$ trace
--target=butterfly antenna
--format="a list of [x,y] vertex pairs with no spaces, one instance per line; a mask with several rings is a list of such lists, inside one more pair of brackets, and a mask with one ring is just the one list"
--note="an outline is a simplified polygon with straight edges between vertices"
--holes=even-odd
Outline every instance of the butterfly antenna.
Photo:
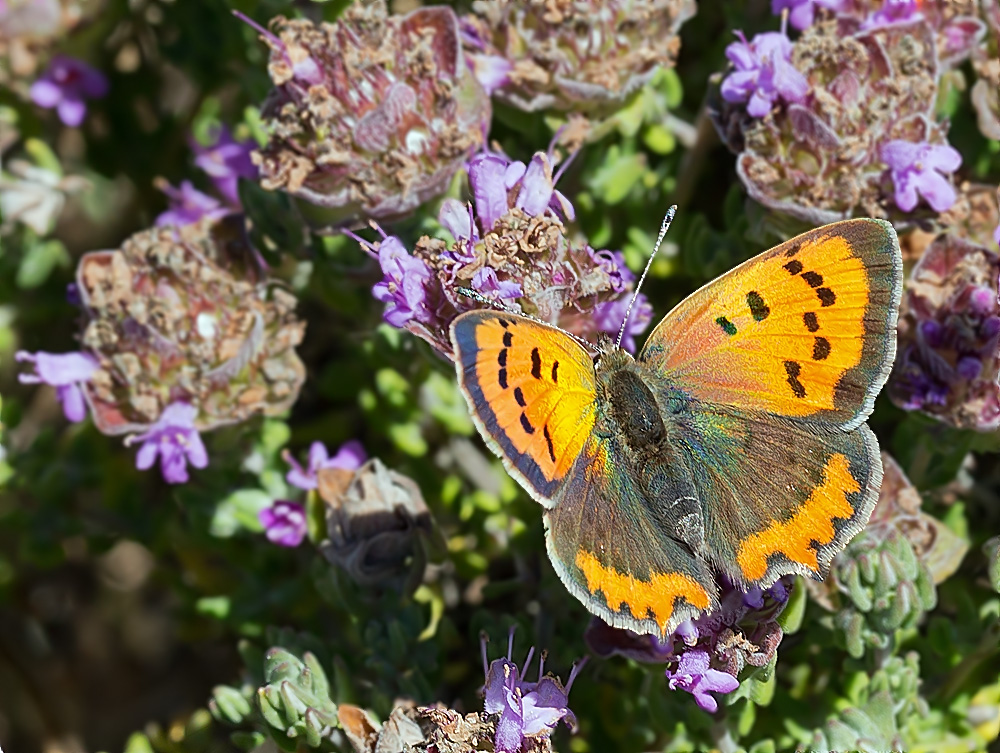
[[545,326],[554,328],[572,338],[585,348],[591,351],[598,352],[600,348],[587,340],[530,314],[515,311],[498,300],[489,298],[474,290],[464,287],[457,287],[456,292],[477,302],[491,307],[512,315],[529,319]]
[[656,256],[665,235],[674,217],[677,210],[677,205],[672,205],[668,209],[664,217],[655,245],[636,286],[626,311],[618,336],[616,344],[616,348],[620,349],[624,336],[631,312],[643,283]]

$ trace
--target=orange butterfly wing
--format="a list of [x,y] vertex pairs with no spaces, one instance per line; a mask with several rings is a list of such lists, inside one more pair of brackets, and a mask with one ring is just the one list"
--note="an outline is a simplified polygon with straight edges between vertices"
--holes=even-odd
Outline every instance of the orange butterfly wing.
[[863,423],[888,375],[894,357],[896,320],[901,291],[902,262],[893,225],[882,220],[858,219],[835,223],[800,235],[748,261],[695,292],[668,314],[652,332],[639,359],[704,402],[789,417],[800,417],[851,429]]

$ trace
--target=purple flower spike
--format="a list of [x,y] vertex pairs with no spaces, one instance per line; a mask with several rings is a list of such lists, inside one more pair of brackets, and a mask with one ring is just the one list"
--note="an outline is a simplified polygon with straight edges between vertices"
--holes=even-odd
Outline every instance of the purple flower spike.
[[735,33],[741,41],[728,45],[726,55],[736,68],[722,83],[721,94],[726,101],[734,103],[747,102],[746,112],[753,117],[763,117],[771,112],[779,100],[791,103],[802,103],[809,91],[809,83],[803,74],[794,67],[790,61],[793,47],[785,32],[769,32],[758,35],[749,43],[742,32]]
[[[487,666],[486,642],[484,637],[481,647],[486,681],[484,688],[486,713],[501,715],[497,722],[494,749],[499,753],[521,753],[526,737],[548,737],[561,719],[571,728],[575,728],[576,718],[568,707],[568,695],[574,681],[585,661],[575,663],[565,687],[552,675],[544,675],[544,652],[539,662],[539,681],[534,683],[525,681],[524,675],[512,661],[513,628],[509,635],[507,656],[495,660]],[[529,664],[534,653],[533,647],[525,660],[525,667]]]
[[236,141],[227,127],[222,126],[212,134],[213,142],[206,146],[194,144],[195,158],[195,165],[205,172],[211,179],[222,196],[233,206],[239,206],[238,187],[238,178],[253,179],[258,178],[258,170],[253,164],[250,156],[255,147],[253,141]]
[[86,100],[102,98],[108,93],[109,84],[103,73],[78,59],[57,54],[52,60],[44,75],[34,82],[30,89],[30,97],[35,104],[46,109],[56,109],[60,119],[66,126],[77,127],[83,122],[87,109]]
[[288,547],[297,547],[305,537],[307,530],[305,508],[301,504],[286,500],[278,500],[269,508],[264,509],[259,512],[259,521],[265,530],[265,534],[269,541],[278,545]]
[[159,455],[163,478],[169,483],[186,483],[189,479],[187,469],[188,462],[196,468],[205,468],[208,463],[207,451],[194,424],[199,409],[187,403],[176,402],[169,405],[147,432],[133,437],[130,442],[143,442],[136,458],[136,467],[140,470],[150,469]]
[[318,482],[317,475],[320,469],[333,468],[355,471],[367,460],[367,455],[361,443],[356,440],[350,440],[342,445],[331,459],[324,444],[318,441],[313,443],[310,448],[308,465],[305,470],[287,451],[283,458],[293,467],[286,475],[286,481],[291,485],[307,491],[317,488]]
[[883,145],[880,156],[889,168],[895,188],[895,202],[900,209],[909,212],[917,206],[919,193],[936,212],[943,212],[950,208],[956,200],[956,191],[945,175],[954,172],[961,164],[961,154],[950,145],[944,145],[893,140]]
[[70,422],[81,422],[86,416],[86,404],[81,385],[89,381],[99,366],[97,359],[86,353],[78,352],[55,354],[45,352],[29,353],[25,351],[18,351],[15,355],[15,359],[20,362],[31,362],[35,368],[35,374],[19,374],[19,382],[28,384],[43,383],[56,387],[58,399],[62,403],[64,414]]
[[717,699],[710,694],[716,692],[726,694],[736,689],[739,685],[738,679],[729,674],[709,667],[709,653],[704,650],[692,650],[681,656],[676,670],[667,670],[666,674],[670,690],[682,689],[692,694],[699,707],[708,712],[713,713],[718,709]]
[[823,8],[838,13],[844,10],[847,0],[772,0],[772,12],[777,15],[788,9],[789,13],[789,21],[793,27],[799,30],[803,30],[809,27],[814,23],[816,7]]
[[165,183],[159,187],[170,198],[170,208],[158,216],[155,222],[157,226],[169,225],[182,226],[196,223],[205,218],[216,220],[230,213],[230,209],[221,205],[218,200],[196,189],[190,181],[183,181],[180,187],[176,188]]
[[410,320],[425,321],[430,317],[425,304],[426,294],[426,285],[431,277],[431,271],[425,262],[409,254],[400,239],[391,235],[381,242],[378,252],[378,258],[384,277],[383,281],[375,285],[372,290],[374,297],[387,305],[383,317],[385,321],[396,327],[404,327]]

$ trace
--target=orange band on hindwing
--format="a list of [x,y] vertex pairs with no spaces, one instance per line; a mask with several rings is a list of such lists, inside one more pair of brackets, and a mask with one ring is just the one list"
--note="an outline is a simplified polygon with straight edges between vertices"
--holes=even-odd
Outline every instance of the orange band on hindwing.
[[784,522],[774,522],[767,528],[741,541],[737,553],[737,562],[745,578],[752,582],[764,577],[768,568],[768,556],[781,553],[790,560],[818,573],[819,569],[816,547],[832,543],[836,534],[834,519],[850,519],[856,511],[847,498],[848,494],[860,492],[860,486],[851,473],[848,458],[842,454],[833,454],[824,466],[822,483],[816,487],[791,519]]

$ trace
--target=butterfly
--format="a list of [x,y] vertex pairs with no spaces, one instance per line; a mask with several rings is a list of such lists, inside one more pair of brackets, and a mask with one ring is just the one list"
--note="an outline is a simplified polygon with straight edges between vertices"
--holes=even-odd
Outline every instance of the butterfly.
[[636,359],[609,341],[589,348],[575,337],[546,323],[502,310],[472,310],[454,319],[450,331],[459,382],[478,430],[514,478],[543,507],[547,550],[554,568],[570,592],[606,623],[640,633],[666,635],[684,621],[715,609],[719,602],[716,571],[744,589],[769,587],[783,574],[798,574],[822,580],[833,558],[868,522],[883,478],[878,441],[865,422],[894,361],[902,263],[898,240],[890,222],[856,218],[816,228],[748,260],[690,295],[658,323]]

